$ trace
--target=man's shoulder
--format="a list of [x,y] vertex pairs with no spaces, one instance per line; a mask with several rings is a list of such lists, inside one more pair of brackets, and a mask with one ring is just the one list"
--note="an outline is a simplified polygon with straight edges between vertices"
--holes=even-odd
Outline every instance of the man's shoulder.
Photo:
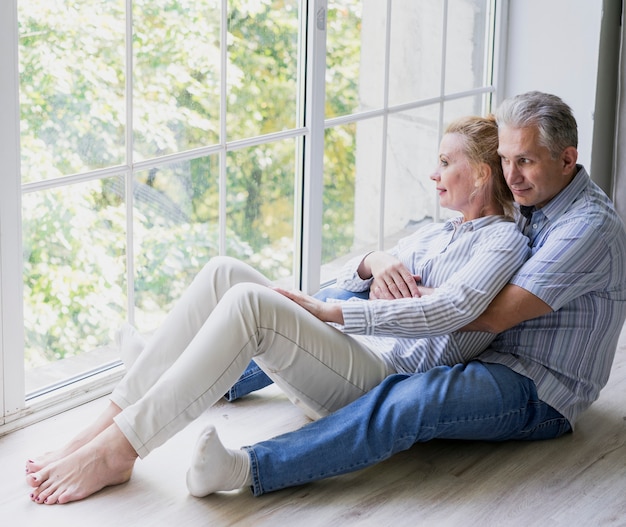
[[581,230],[592,229],[600,236],[626,238],[626,229],[612,202],[604,192],[592,181],[588,179],[587,183],[561,212],[558,216],[550,219],[553,226],[572,224],[578,226]]

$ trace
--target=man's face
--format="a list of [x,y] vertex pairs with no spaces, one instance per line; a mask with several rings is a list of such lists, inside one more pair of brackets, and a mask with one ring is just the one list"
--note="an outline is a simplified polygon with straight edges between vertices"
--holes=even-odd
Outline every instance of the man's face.
[[575,174],[576,150],[572,147],[568,148],[556,159],[552,158],[549,150],[539,144],[539,135],[536,127],[518,128],[503,126],[499,128],[499,152],[506,181],[518,203],[527,206],[543,207],[563,189],[567,186]]

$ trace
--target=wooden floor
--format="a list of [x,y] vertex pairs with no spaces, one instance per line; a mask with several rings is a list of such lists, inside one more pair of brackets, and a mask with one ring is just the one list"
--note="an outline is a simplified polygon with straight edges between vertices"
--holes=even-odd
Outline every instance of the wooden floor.
[[495,444],[440,441],[419,445],[375,467],[351,474],[254,498],[248,490],[220,494],[197,500],[187,494],[184,479],[195,437],[206,422],[214,422],[225,444],[234,448],[299,427],[307,420],[272,386],[235,404],[221,403],[157,451],[138,463],[130,483],[104,490],[86,500],[62,506],[36,505],[29,500],[23,470],[25,459],[63,443],[75,429],[90,421],[107,403],[102,399],[0,438],[0,525],[5,527],[192,526],[392,526],[498,526],[585,527],[626,526],[626,337],[623,333],[612,376],[599,401],[582,417],[574,435],[548,442]]

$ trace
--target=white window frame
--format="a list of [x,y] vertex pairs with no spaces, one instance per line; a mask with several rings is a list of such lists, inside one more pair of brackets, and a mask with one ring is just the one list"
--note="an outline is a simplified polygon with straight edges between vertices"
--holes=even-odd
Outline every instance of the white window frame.
[[[24,350],[22,293],[21,204],[22,189],[20,174],[19,135],[20,131],[18,62],[17,0],[3,0],[0,4],[0,72],[0,157],[2,169],[0,173],[0,407],[2,411],[0,435],[103,395],[108,392],[123,373],[122,367],[113,368],[71,386],[26,402],[24,398]],[[303,33],[306,37],[307,60],[302,61],[306,80],[305,92],[301,100],[304,122],[288,132],[224,144],[202,150],[207,154],[219,152],[223,161],[228,151],[275,139],[303,138],[302,188],[296,189],[296,211],[302,214],[302,222],[296,221],[295,244],[301,249],[294,259],[294,273],[297,285],[307,292],[316,291],[320,284],[322,245],[322,226],[324,134],[326,128],[373,117],[369,112],[326,120],[324,114],[325,102],[326,28],[327,0],[302,0],[306,6],[303,10]],[[502,49],[502,27],[507,1],[497,0],[495,50]],[[132,166],[115,167],[116,175],[125,170],[131,172],[184,157],[179,154]],[[385,100],[385,107],[375,112],[386,120],[390,113],[434,103],[430,101],[390,108]],[[493,95],[496,91],[500,58],[496,56],[492,63],[495,69],[494,84],[487,89],[481,88],[478,92]],[[54,186],[53,182],[27,185],[27,191]],[[227,0],[222,0],[223,13],[222,32],[226,32],[225,17]],[[106,171],[93,171],[86,178],[102,177]],[[129,280],[129,304],[133,303],[132,280]],[[130,253],[128,273],[132,275],[132,253]],[[437,101],[442,105],[448,98],[443,94]],[[391,10],[392,0],[387,0],[387,13]],[[226,96],[225,80],[222,87],[223,101]],[[453,94],[452,98],[474,93]],[[132,239],[132,231],[129,227],[129,243]],[[128,10],[133,0],[126,0]],[[130,55],[128,69],[133,65]],[[127,119],[132,119],[131,107]],[[226,163],[220,164],[224,172]],[[378,241],[382,249],[384,240]],[[83,181],[85,176],[75,178]],[[132,148],[129,137],[128,148]],[[224,51],[223,68],[226,60]]]
[[17,50],[17,1],[0,2],[0,113],[0,157],[2,168],[0,175],[0,352],[0,391],[2,414],[1,426],[8,416],[14,415],[24,407],[24,381],[22,293],[21,208],[19,134],[19,101]]

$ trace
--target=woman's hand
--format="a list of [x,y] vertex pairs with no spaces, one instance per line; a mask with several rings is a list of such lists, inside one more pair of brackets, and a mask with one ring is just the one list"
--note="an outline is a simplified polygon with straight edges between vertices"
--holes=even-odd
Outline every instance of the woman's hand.
[[273,289],[296,303],[324,322],[331,322],[339,324],[344,324],[343,314],[340,303],[332,302],[327,303],[297,290],[286,290],[275,286]]
[[370,287],[370,299],[384,299],[415,298],[421,296],[418,286],[421,278],[411,273],[404,264],[395,257],[387,253],[377,251],[369,254],[364,258],[359,267],[358,272],[362,279],[373,277],[374,279]]

